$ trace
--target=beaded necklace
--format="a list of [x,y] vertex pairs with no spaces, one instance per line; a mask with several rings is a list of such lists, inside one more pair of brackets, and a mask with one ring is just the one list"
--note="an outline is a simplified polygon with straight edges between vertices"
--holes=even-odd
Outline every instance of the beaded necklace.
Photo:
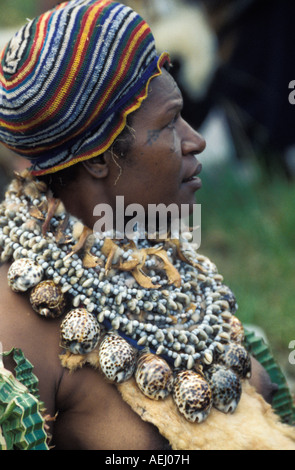
[[171,393],[180,413],[193,422],[202,422],[209,414],[212,406],[224,412],[233,412],[237,407],[241,394],[241,380],[250,376],[250,358],[243,346],[243,327],[235,315],[237,308],[236,299],[211,261],[198,253],[189,233],[181,234],[180,240],[112,239],[108,232],[98,238],[76,218],[67,213],[61,201],[54,199],[43,182],[34,179],[26,172],[12,181],[0,206],[0,244],[1,262],[12,262],[8,272],[8,282],[13,291],[29,293],[32,308],[39,314],[48,318],[64,316],[61,326],[60,342],[67,354],[85,357],[96,350],[100,370],[111,382],[119,383],[134,377],[139,388],[150,399],[163,399]]

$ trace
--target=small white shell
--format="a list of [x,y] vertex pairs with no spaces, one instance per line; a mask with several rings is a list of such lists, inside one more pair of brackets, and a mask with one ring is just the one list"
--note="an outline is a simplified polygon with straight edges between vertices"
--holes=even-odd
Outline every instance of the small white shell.
[[44,270],[39,264],[32,260],[28,258],[20,258],[13,262],[8,271],[7,277],[10,288],[15,292],[25,292],[31,288],[37,285],[42,279],[44,274]]
[[135,351],[128,342],[123,339],[120,335],[114,332],[109,332],[103,340],[99,348],[99,361],[101,370],[110,381],[120,383],[126,381],[133,375],[136,364],[136,356]]
[[190,370],[185,370],[178,373],[175,378],[173,393],[173,398],[177,406],[180,413],[190,422],[197,422],[199,423],[205,420],[209,415],[212,405],[212,395],[211,390],[207,382],[201,374]]
[[171,393],[173,386],[173,373],[166,361],[155,354],[147,353],[143,353],[139,358],[136,369],[135,376],[136,383],[143,394],[152,399],[157,400],[166,398]]
[[81,308],[77,308],[67,313],[61,325],[61,346],[69,350],[74,354],[85,354],[91,352],[97,345],[100,338],[100,327],[95,317],[85,309]]

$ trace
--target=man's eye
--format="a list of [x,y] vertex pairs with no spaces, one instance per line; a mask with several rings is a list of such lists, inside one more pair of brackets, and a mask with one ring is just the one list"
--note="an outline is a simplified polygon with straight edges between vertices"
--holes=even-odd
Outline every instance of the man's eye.
[[169,128],[173,128],[178,119],[179,119],[180,115],[181,114],[177,114],[177,116],[176,114],[172,120],[171,120],[167,126]]

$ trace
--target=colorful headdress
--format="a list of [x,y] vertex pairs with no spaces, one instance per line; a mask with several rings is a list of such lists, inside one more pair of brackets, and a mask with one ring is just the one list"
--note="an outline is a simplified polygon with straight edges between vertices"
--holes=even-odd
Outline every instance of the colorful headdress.
[[150,80],[161,73],[160,68],[170,59],[166,53],[158,57],[150,28],[140,16],[127,6],[108,0],[72,0],[63,3],[26,24],[12,39],[1,53],[0,60],[0,141],[9,148],[32,162],[32,173],[36,175],[51,173],[100,154],[107,150],[125,126],[127,115],[137,109],[145,98]]

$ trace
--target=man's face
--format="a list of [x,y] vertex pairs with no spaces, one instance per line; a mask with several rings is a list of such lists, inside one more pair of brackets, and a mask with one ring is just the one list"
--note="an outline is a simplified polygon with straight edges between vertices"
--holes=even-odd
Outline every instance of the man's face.
[[[200,172],[202,167],[195,156],[203,151],[205,147],[205,140],[182,119],[181,114],[183,102],[180,90],[169,73],[164,70],[162,75],[152,80],[150,84],[148,97],[134,114],[132,124],[134,139],[126,159],[111,163],[110,184],[109,190],[113,191],[113,196],[119,195],[124,196],[125,206],[134,203],[140,204],[146,209],[151,204],[175,204],[179,207],[183,204],[189,204],[191,208],[195,202],[195,192],[201,188],[201,181],[196,175]],[[122,173],[119,179],[114,183],[118,175],[118,163],[122,169]]]

